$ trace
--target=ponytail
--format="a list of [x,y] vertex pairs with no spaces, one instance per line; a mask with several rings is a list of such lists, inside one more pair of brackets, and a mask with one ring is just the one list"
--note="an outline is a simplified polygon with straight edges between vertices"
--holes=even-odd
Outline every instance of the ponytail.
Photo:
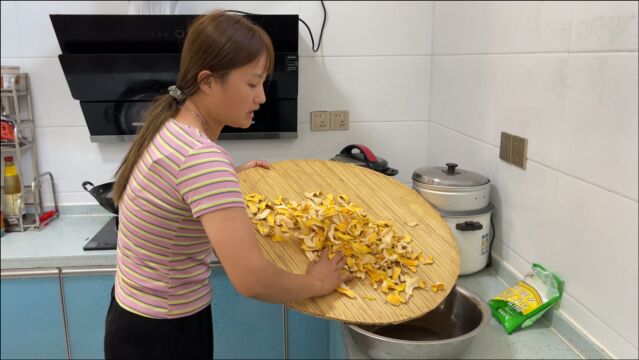
[[176,100],[170,95],[166,94],[156,98],[145,112],[143,118],[143,124],[126,156],[116,172],[116,180],[113,189],[113,199],[116,206],[119,205],[133,170],[144,152],[150,144],[157,133],[161,129],[168,119],[175,117],[179,110]]

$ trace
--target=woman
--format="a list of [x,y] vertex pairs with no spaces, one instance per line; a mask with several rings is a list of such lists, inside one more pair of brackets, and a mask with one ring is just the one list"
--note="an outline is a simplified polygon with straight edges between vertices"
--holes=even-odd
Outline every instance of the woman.
[[106,321],[105,354],[107,358],[212,358],[213,346],[209,257],[213,248],[235,289],[242,295],[267,302],[280,303],[327,294],[352,277],[341,273],[345,259],[339,254],[329,260],[326,253],[302,275],[285,272],[265,258],[259,248],[254,228],[248,217],[236,173],[255,166],[269,167],[266,162],[253,160],[235,169],[228,153],[215,142],[224,126],[248,128],[255,112],[265,101],[263,83],[273,67],[273,49],[269,37],[263,30],[242,17],[221,12],[215,12],[198,18],[190,27],[183,49],[177,84],[169,88],[169,94],[157,98],[145,114],[144,125],[118,170],[113,197],[119,208],[119,223],[115,285]]

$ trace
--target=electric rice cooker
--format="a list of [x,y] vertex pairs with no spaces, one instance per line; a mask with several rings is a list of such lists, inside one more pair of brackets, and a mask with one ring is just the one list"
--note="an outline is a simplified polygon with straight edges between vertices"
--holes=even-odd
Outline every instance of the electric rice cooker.
[[494,229],[492,225],[491,216],[495,209],[489,199],[490,191],[490,180],[479,174],[459,168],[456,163],[446,163],[446,167],[423,167],[415,170],[412,177],[413,181],[413,188],[438,210],[451,229],[457,241],[461,256],[461,275],[469,274],[479,271],[488,265],[490,261],[490,254],[494,237]]

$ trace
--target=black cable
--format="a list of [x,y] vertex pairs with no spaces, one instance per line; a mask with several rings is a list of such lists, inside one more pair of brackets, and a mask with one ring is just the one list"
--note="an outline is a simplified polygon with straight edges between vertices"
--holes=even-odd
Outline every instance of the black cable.
[[[326,21],[327,15],[326,9],[323,1],[321,0],[320,2],[322,6],[324,15],[323,21],[317,46],[317,48],[315,48],[314,38],[311,30],[307,23],[302,19],[298,17],[298,20],[304,25],[305,25],[309,33],[311,39],[313,52],[317,52],[321,44],[324,29]],[[247,15],[262,15],[258,14],[252,13],[236,10],[225,10],[225,12],[237,13]]]
[[315,48],[313,36],[311,31],[308,25],[300,18],[298,18],[307,28],[311,37],[312,47],[313,52],[317,52],[319,49],[321,43],[327,15],[325,6],[323,1],[320,1],[320,2],[322,6],[324,15],[322,25],[318,42],[317,48]]

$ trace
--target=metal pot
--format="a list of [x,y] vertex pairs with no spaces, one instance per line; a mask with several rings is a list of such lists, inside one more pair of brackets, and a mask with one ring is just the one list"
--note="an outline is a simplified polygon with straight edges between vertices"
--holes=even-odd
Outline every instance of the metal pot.
[[464,354],[476,335],[480,333],[490,320],[490,311],[482,299],[474,293],[457,285],[439,306],[420,318],[394,325],[359,325],[345,324],[343,328],[347,358],[400,359],[458,358]]
[[446,163],[446,167],[423,167],[415,170],[412,177],[413,181],[413,187],[434,206],[441,211],[465,211],[476,210],[484,208],[488,205],[490,192],[490,180],[479,174],[461,169],[457,169],[458,164],[452,163]]
[[[94,197],[103,208],[112,213],[118,215],[118,209],[114,202],[112,197],[114,182],[107,183],[95,186],[89,181],[84,181],[81,186]],[[91,189],[87,188],[90,185]]]

